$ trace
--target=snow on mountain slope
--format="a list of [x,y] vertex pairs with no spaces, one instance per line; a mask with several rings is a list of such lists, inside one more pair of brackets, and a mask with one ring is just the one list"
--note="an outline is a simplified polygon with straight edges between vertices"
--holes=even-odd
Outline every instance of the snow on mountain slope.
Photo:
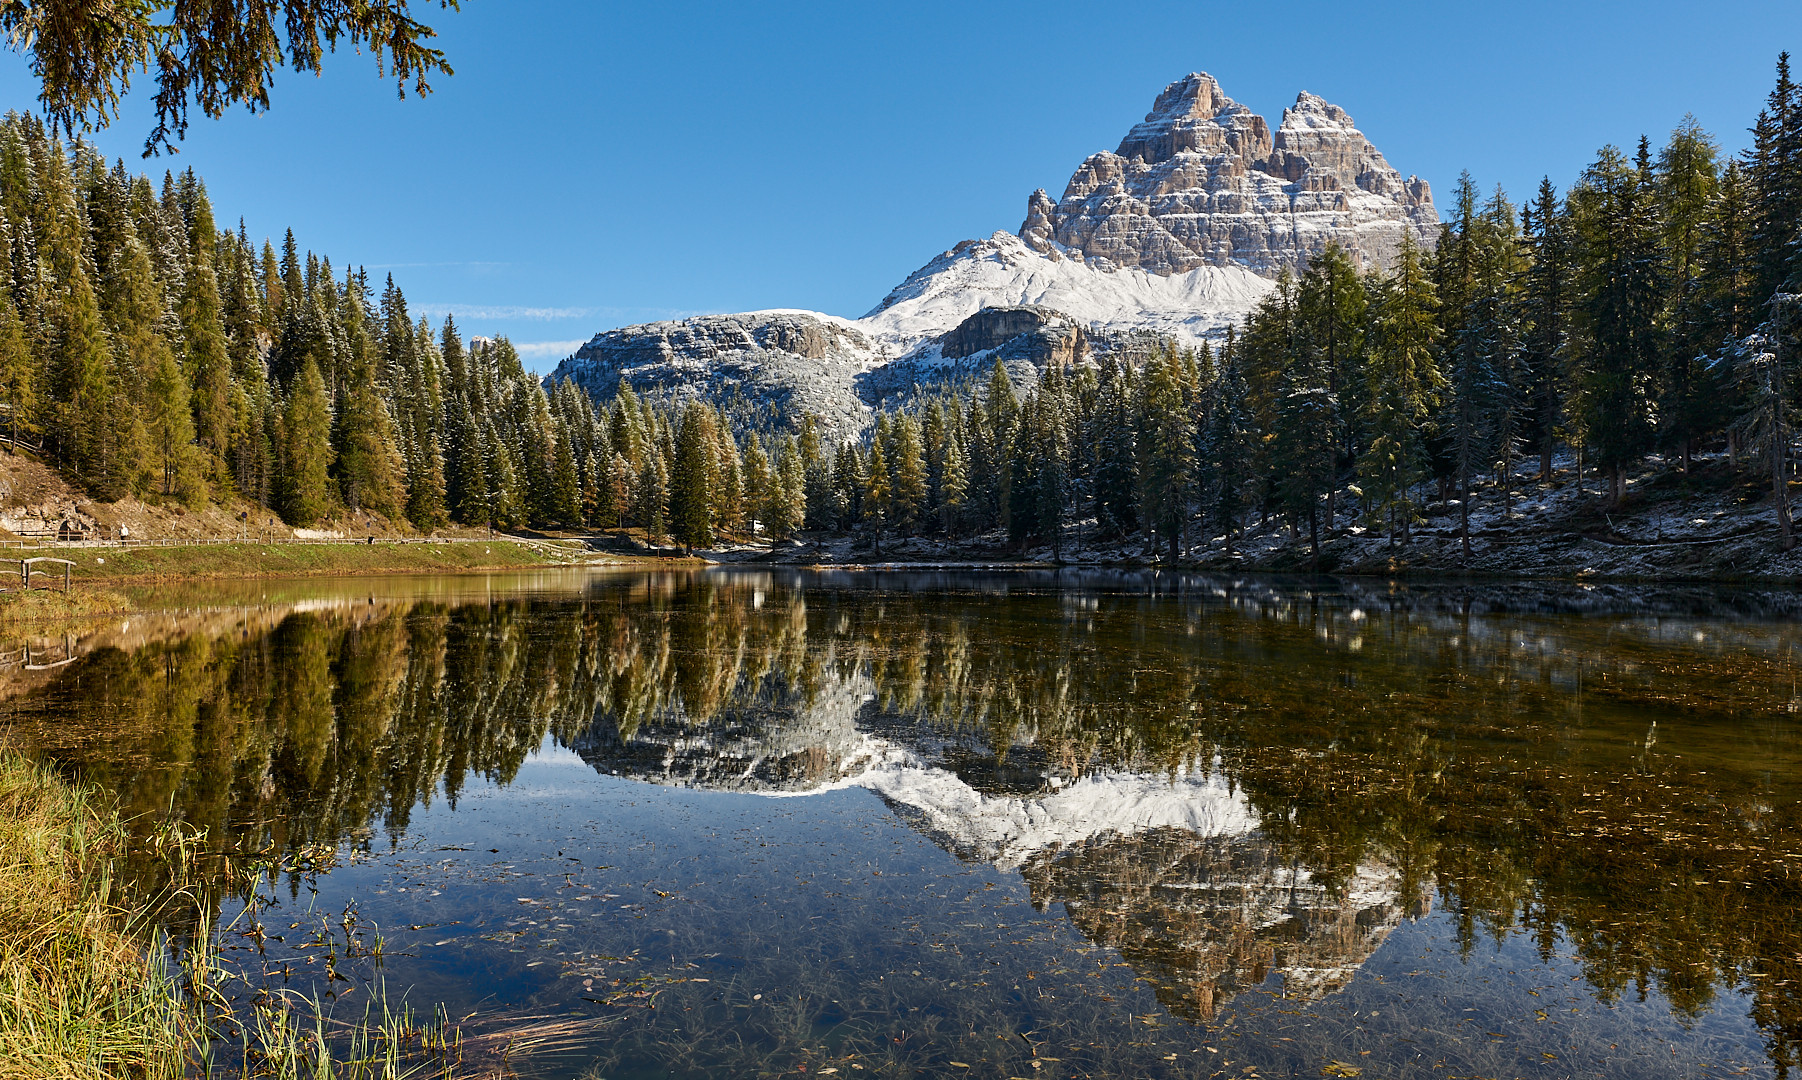
[[1029,304],[1057,309],[1094,330],[1148,329],[1191,344],[1238,322],[1275,284],[1241,266],[1205,266],[1165,277],[1137,269],[1101,270],[1056,249],[1047,254],[1034,250],[1016,235],[998,231],[988,238],[962,242],[909,276],[872,311],[853,324],[897,358],[948,331],[983,307]]

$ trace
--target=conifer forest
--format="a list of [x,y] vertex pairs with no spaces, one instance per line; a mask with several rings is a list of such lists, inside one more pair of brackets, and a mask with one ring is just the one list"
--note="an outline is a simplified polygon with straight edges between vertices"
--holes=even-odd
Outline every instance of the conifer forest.
[[1432,250],[1409,244],[1388,273],[1364,274],[1335,246],[1280,282],[1240,329],[1195,350],[1160,342],[1045,373],[1035,386],[1017,386],[998,362],[986,381],[921,388],[857,440],[831,446],[808,416],[750,423],[730,403],[637,396],[628,385],[602,403],[569,384],[543,385],[505,339],[465,339],[454,322],[412,317],[400,285],[302,248],[293,231],[262,240],[215,209],[192,170],[152,180],[15,112],[1,124],[0,423],[12,451],[39,455],[93,497],[201,506],[241,499],[296,527],[367,513],[425,533],[449,524],[634,531],[689,548],[810,530],[853,531],[878,548],[892,537],[991,533],[1058,549],[1073,526],[1176,562],[1203,550],[1228,553],[1252,522],[1279,521],[1316,552],[1323,536],[1353,527],[1405,546],[1427,503],[1457,506],[1466,547],[1474,493],[1505,504],[1569,459],[1609,505],[1625,499],[1627,475],[1653,455],[1685,471],[1697,454],[1726,454],[1735,470],[1766,485],[1784,549],[1794,544],[1787,506],[1802,327],[1802,96],[1784,56],[1747,153],[1729,157],[1693,120],[1627,151],[1605,146],[1566,191],[1546,180],[1523,200],[1463,176]]

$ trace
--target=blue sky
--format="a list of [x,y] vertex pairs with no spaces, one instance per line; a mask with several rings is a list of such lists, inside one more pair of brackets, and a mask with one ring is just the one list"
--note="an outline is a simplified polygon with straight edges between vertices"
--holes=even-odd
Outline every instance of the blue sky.
[[[257,238],[293,227],[304,246],[394,276],[416,310],[454,313],[468,333],[508,333],[542,371],[599,329],[688,313],[793,306],[858,317],[917,266],[961,239],[1017,228],[1034,187],[1057,193],[1086,154],[1114,147],[1165,84],[1194,69],[1214,73],[1229,94],[1272,120],[1304,88],[1344,107],[1400,171],[1426,177],[1442,204],[1461,168],[1519,197],[1547,173],[1562,189],[1608,141],[1630,148],[1643,131],[1657,142],[1689,112],[1736,150],[1769,89],[1778,50],[1802,50],[1802,5],[1785,2],[1424,4],[1096,3],[720,4],[468,0],[456,15],[414,1],[457,70],[429,98],[400,101],[367,57],[340,53],[320,78],[283,73],[267,114],[196,120],[178,158],[139,162],[152,91],[146,80],[99,145],[137,169],[193,166],[207,181],[223,221],[243,216]],[[36,89],[21,58],[0,56],[0,89],[9,108],[33,108]]]

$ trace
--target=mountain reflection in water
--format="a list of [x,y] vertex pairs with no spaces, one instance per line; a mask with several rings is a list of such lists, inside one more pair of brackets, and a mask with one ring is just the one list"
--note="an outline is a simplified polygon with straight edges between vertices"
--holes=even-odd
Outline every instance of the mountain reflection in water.
[[860,672],[844,679],[827,674],[803,691],[772,673],[744,700],[734,699],[697,723],[675,702],[667,715],[636,723],[608,715],[572,743],[575,752],[601,772],[662,784],[774,795],[806,794],[832,788],[863,787],[879,796],[904,820],[961,859],[985,861],[1024,875],[1037,910],[1060,902],[1087,938],[1118,950],[1157,987],[1159,1000],[1176,1015],[1204,1020],[1236,992],[1279,972],[1289,995],[1313,1000],[1342,986],[1408,910],[1420,913],[1426,896],[1402,903],[1400,872],[1377,856],[1358,864],[1349,883],[1322,884],[1305,868],[1283,861],[1246,797],[1226,779],[1219,759],[1148,773],[1116,768],[1094,757],[1069,768],[1026,767],[998,785],[986,769],[974,773],[985,792],[939,761],[958,760],[956,738],[888,714],[877,704],[876,682]]
[[127,812],[180,817],[243,852],[336,843],[378,827],[399,838],[415,808],[457,799],[472,776],[505,785],[548,737],[602,773],[666,786],[786,797],[860,786],[956,857],[1019,873],[1039,911],[1059,905],[1084,938],[1119,951],[1171,1014],[1203,1022],[1277,973],[1282,993],[1307,1002],[1341,990],[1398,926],[1440,905],[1466,951],[1485,937],[1526,934],[1544,957],[1568,950],[1601,1000],[1656,990],[1679,1016],[1749,1007],[1771,1069],[1793,1068],[1802,1031],[1802,743],[1794,651],[1802,640],[1783,596],[1280,584],[1195,577],[780,574],[724,571],[591,577],[579,592],[216,609],[89,640],[79,661],[53,671],[2,670],[11,736],[69,770],[119,792]]

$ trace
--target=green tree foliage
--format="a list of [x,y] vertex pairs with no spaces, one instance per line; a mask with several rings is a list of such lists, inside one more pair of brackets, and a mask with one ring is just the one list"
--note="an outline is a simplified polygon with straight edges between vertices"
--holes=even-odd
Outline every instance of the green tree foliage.
[[1575,306],[1578,337],[1574,347],[1580,415],[1585,443],[1609,478],[1610,498],[1618,504],[1625,496],[1625,468],[1640,459],[1653,443],[1653,385],[1663,348],[1660,330],[1664,285],[1653,179],[1643,141],[1638,164],[1607,146],[1570,195],[1571,212],[1579,240],[1579,274],[1583,299]]
[[692,403],[684,410],[676,443],[676,456],[671,473],[670,507],[675,539],[689,549],[710,546],[713,541],[713,499],[718,480],[717,458],[714,447],[715,437],[712,412],[702,404]]
[[284,520],[295,526],[312,525],[331,509],[331,487],[327,471],[332,463],[331,416],[324,383],[316,365],[309,359],[295,379],[281,423],[282,482],[279,486],[279,508]]
[[1145,377],[1141,480],[1141,511],[1143,520],[1172,562],[1180,560],[1184,527],[1187,520],[1194,468],[1194,418],[1184,393],[1184,373],[1181,359],[1175,349],[1165,349],[1156,357]]
[[[157,124],[146,141],[146,156],[185,136],[190,105],[215,119],[235,104],[257,112],[269,107],[269,89],[276,69],[285,65],[297,72],[320,71],[323,58],[342,42],[355,51],[373,53],[379,73],[393,76],[403,97],[409,86],[420,96],[430,93],[429,77],[452,73],[441,51],[427,45],[436,32],[410,16],[406,0],[263,0],[247,4],[187,4],[155,0],[93,8],[61,0],[15,0],[0,6],[0,27],[13,49],[28,53],[45,113],[61,130],[102,128],[117,118],[120,103],[136,72],[155,72]],[[460,0],[439,0],[453,11]]]
[[1437,321],[1438,301],[1415,244],[1405,239],[1396,268],[1377,288],[1370,321],[1365,424],[1369,436],[1358,470],[1372,525],[1385,530],[1392,541],[1406,538],[1409,526],[1417,519],[1418,509],[1411,493],[1424,477],[1426,465],[1424,421],[1434,409],[1444,383],[1435,359],[1437,342],[1442,333]]

